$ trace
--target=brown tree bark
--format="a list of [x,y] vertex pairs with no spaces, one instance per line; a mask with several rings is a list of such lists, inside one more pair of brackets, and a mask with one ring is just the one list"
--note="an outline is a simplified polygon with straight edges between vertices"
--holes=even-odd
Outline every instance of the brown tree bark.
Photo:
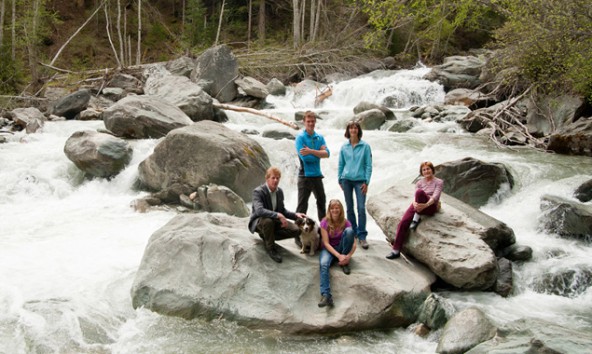
[[264,0],[259,0],[258,26],[258,41],[263,45],[266,39],[266,1]]

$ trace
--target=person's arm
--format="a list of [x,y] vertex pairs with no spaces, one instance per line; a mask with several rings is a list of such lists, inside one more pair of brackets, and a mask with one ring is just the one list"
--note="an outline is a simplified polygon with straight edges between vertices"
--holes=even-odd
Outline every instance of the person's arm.
[[344,150],[346,145],[343,145],[341,149],[340,148],[338,163],[338,183],[343,190],[342,182],[343,176],[343,172],[346,162],[344,155]]
[[253,211],[256,217],[261,217],[276,218],[278,217],[276,212],[265,207],[265,192],[260,188],[256,188],[253,192]]
[[[304,161],[311,162],[316,158],[327,158],[330,156],[330,152],[326,145],[326,143],[323,137],[319,135],[314,136],[319,141],[316,143],[312,142],[315,146],[310,147],[305,144],[304,143],[302,135],[298,136],[301,138],[299,143],[297,143],[297,150],[300,156]],[[315,147],[318,146],[318,149]]]
[[331,245],[329,241],[329,237],[327,229],[321,227],[321,238],[325,249],[331,253],[331,254],[337,258],[340,258],[338,257],[342,255],[334,249]]
[[372,155],[370,145],[366,144],[365,143],[364,156],[364,165],[365,183],[361,185],[363,186],[361,188],[363,195],[367,194],[368,188],[370,181],[372,173]]

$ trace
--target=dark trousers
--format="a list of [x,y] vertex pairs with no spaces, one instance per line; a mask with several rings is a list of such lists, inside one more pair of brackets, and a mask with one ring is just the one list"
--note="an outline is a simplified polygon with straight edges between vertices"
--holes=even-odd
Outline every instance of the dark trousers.
[[[413,218],[415,211],[413,204],[411,204],[404,214],[401,221],[398,225],[397,230],[395,241],[393,245],[393,249],[397,251],[401,250],[402,246],[406,239],[408,234],[408,230]],[[425,192],[421,189],[417,189],[415,193],[415,201],[419,203],[424,203],[428,202],[429,198]],[[433,215],[437,212],[438,208],[438,203],[435,203],[419,212],[420,215]]]
[[306,214],[308,207],[308,203],[311,193],[313,194],[316,200],[318,215],[318,221],[321,221],[325,217],[326,213],[325,207],[326,203],[326,199],[322,177],[298,177],[298,204],[295,212],[297,212]]
[[256,227],[256,231],[259,235],[264,241],[265,246],[267,250],[272,250],[276,240],[281,240],[289,238],[294,238],[298,236],[301,232],[297,225],[289,221],[287,227],[282,228],[279,220],[265,217],[260,217]]

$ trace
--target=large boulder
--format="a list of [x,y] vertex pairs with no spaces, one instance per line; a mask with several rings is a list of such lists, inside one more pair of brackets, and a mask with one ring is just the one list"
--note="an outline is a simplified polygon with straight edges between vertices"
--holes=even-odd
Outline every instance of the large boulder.
[[90,176],[99,177],[110,177],[115,175],[125,168],[131,160],[133,151],[130,145],[126,141],[108,134],[98,132],[89,130],[74,132],[66,142],[64,149],[66,156],[81,170]]
[[491,339],[496,335],[497,329],[482,311],[476,308],[469,308],[455,314],[445,325],[441,335],[440,340],[436,349],[436,353],[447,354],[459,354],[464,353],[481,343]]
[[384,113],[379,109],[369,109],[371,110],[364,111],[359,113],[354,116],[353,120],[359,123],[363,130],[378,130],[386,121],[386,117]]
[[179,108],[193,121],[210,120],[214,120],[215,116],[212,98],[198,85],[185,76],[179,76],[163,74],[159,75],[155,74],[148,77],[144,86],[144,90],[147,95],[153,95],[161,98]]
[[565,126],[555,133],[551,135],[547,147],[548,150],[563,154],[577,155],[592,156],[592,117],[582,118],[571,124]]
[[227,128],[223,125],[212,121],[201,121],[186,127],[171,131],[154,149],[154,153],[139,164],[139,179],[142,184],[152,190],[159,191],[178,185],[182,187],[174,192],[178,196],[179,192],[189,194],[201,186],[211,183],[228,187],[246,201],[251,201],[253,189],[265,180],[265,172],[270,165],[268,156],[258,143],[245,135]]
[[567,95],[559,96],[542,96],[535,101],[531,100],[527,100],[527,108],[526,123],[529,133],[535,136],[547,136],[558,131],[564,130],[562,129],[576,120],[576,112],[579,111],[584,103],[584,99],[580,97]]
[[504,191],[508,191],[514,187],[514,179],[507,167],[500,163],[487,163],[471,157],[467,157],[459,160],[447,162],[439,165],[435,167],[436,172],[436,176],[446,181],[443,188],[444,192],[474,207],[480,207],[484,205],[494,196]]
[[39,109],[32,107],[26,108],[17,108],[13,110],[10,114],[15,126],[25,130],[27,134],[33,133],[42,128],[46,120],[45,116],[43,114]]
[[558,196],[548,195],[541,196],[541,209],[543,212],[540,218],[541,224],[541,228],[547,231],[558,234],[563,237],[581,239],[592,240],[592,206],[569,200]]
[[193,58],[186,56],[182,56],[176,59],[166,62],[165,67],[168,71],[174,75],[183,76],[189,78],[195,66],[195,61]]
[[443,64],[434,66],[430,72],[424,75],[424,79],[432,81],[437,81],[441,83],[446,91],[458,88],[464,88],[473,89],[479,86],[480,82],[479,78],[483,67],[486,63],[483,59],[473,56],[452,56],[444,59]]
[[223,103],[232,101],[237,96],[238,92],[237,87],[234,81],[238,76],[239,72],[239,66],[236,58],[229,47],[225,45],[221,45],[205,50],[196,60],[196,65],[193,70],[190,77],[192,81],[197,83],[212,97]]
[[144,307],[164,315],[177,316],[188,319],[199,318],[212,319],[222,317],[248,327],[271,329],[293,334],[315,334],[407,326],[415,321],[418,309],[430,293],[430,286],[435,280],[435,276],[417,262],[385,262],[383,251],[377,246],[355,254],[351,263],[352,275],[346,275],[335,265],[331,270],[331,286],[335,302],[335,308],[319,309],[319,279],[318,256],[311,257],[302,253],[292,240],[278,241],[284,261],[280,266],[268,257],[259,236],[250,233],[247,228],[247,219],[220,214],[183,214],[175,217],[150,237],[131,290],[133,308]]
[[536,319],[528,318],[504,324],[499,328],[498,335],[491,339],[476,346],[465,354],[517,353],[535,354],[576,353],[588,353],[592,347],[592,334],[587,326],[575,326],[575,328],[580,327],[580,329],[569,329],[558,324]]
[[[426,265],[445,282],[459,289],[486,290],[495,284],[498,274],[497,259],[493,251],[516,243],[513,231],[505,224],[444,193],[441,198],[442,210],[431,217],[424,216],[421,223],[414,232],[411,232],[402,250]],[[397,226],[402,216],[411,203],[414,189],[409,185],[398,185],[369,198],[366,208],[390,241],[394,240]]]
[[241,198],[229,188],[212,184],[200,186],[196,192],[192,193],[190,200],[194,209],[210,212],[220,212],[240,217],[248,217],[250,212],[243,199]]
[[265,85],[253,77],[246,76],[241,78],[236,79],[235,82],[239,88],[243,90],[247,95],[258,98],[264,99],[269,95],[269,91]]
[[111,87],[120,88],[128,92],[139,94],[143,94],[143,82],[139,79],[132,75],[127,74],[123,73],[115,73],[110,79],[105,87]]
[[173,129],[189,125],[193,123],[185,113],[175,106],[159,97],[151,96],[128,96],[122,99],[106,110],[102,114],[103,120],[107,129],[117,136],[127,138],[159,138],[164,136]]
[[85,89],[73,93],[63,98],[56,103],[51,110],[51,114],[58,116],[64,117],[69,120],[74,119],[79,113],[87,108],[91,97],[90,92]]

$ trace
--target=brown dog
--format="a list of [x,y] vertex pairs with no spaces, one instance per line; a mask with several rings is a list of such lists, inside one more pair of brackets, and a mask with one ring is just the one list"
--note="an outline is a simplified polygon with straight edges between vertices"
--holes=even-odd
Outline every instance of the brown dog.
[[320,240],[320,231],[315,221],[308,217],[304,218],[299,218],[295,220],[296,225],[300,228],[301,232],[300,237],[302,243],[301,254],[305,253],[305,249],[309,246],[309,255],[312,256],[314,255],[319,246]]

